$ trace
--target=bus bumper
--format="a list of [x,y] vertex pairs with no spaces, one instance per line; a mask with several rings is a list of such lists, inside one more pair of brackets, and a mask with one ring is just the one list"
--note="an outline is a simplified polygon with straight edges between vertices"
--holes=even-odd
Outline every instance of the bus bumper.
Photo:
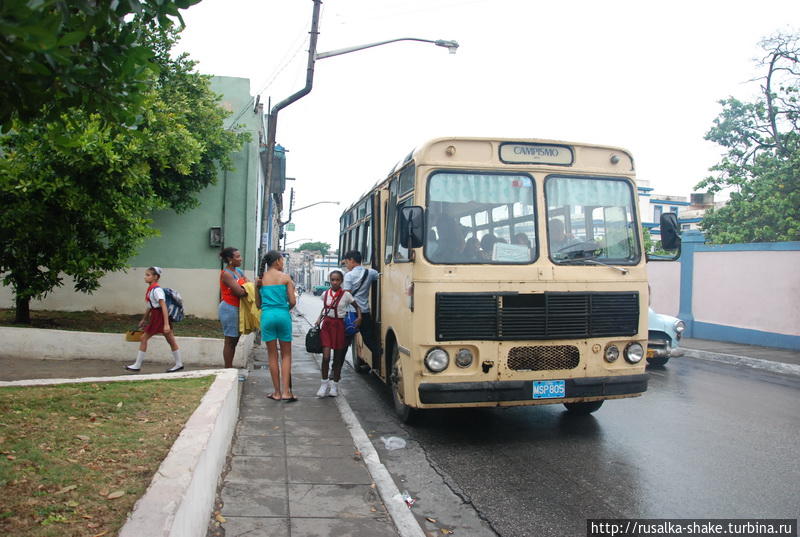
[[[514,401],[532,401],[533,380],[521,381],[469,382],[457,383],[422,383],[419,387],[420,402],[426,404],[475,403]],[[565,397],[561,399],[553,399],[547,400],[554,403],[570,398],[613,396],[638,394],[647,391],[648,377],[647,373],[634,375],[565,379]],[[538,398],[536,402],[546,402]]]

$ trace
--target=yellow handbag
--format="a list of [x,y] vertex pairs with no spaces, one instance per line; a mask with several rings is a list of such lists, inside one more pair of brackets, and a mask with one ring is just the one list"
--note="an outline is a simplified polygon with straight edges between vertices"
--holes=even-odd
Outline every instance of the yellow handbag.
[[128,330],[125,334],[125,341],[130,342],[137,342],[141,341],[141,338],[143,334],[143,331],[136,328],[137,329]]

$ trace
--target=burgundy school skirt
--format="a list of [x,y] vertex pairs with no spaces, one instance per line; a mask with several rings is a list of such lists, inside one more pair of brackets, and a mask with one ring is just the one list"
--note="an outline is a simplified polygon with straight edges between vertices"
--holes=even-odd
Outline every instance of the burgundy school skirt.
[[342,349],[346,347],[346,341],[344,329],[344,321],[340,318],[333,318],[325,316],[323,320],[321,328],[321,336],[322,346],[336,350]]
[[159,306],[159,308],[151,308],[150,313],[149,321],[148,325],[144,328],[144,332],[151,335],[163,333],[164,325],[164,319],[162,310]]

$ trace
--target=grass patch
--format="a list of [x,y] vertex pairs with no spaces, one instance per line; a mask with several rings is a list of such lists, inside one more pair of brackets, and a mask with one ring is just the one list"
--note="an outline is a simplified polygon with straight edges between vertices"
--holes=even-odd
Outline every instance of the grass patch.
[[215,378],[204,378],[0,388],[0,535],[43,537],[75,536],[80,537],[115,535],[121,527],[135,502],[143,493],[186,422]]
[[[15,309],[0,309],[0,326],[26,327],[35,328],[111,333],[117,333],[121,334],[137,326],[143,314],[128,315],[91,311],[67,312],[62,311],[42,310],[31,311],[31,325],[15,324]],[[202,319],[187,314],[184,320],[171,326],[177,336],[222,338],[222,331],[219,321],[215,319]]]

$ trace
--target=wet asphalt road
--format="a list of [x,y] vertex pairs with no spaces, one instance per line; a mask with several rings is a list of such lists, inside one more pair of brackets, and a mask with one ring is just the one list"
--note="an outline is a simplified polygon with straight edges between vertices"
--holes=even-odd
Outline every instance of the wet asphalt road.
[[[665,368],[651,369],[649,389],[644,397],[606,402],[593,416],[568,417],[561,405],[505,409],[427,411],[415,426],[403,426],[392,416],[388,390],[372,375],[360,376],[347,368],[343,382],[347,398],[401,490],[405,487],[420,501],[413,507],[420,521],[427,515],[447,523],[461,535],[500,535],[504,537],[586,535],[586,518],[798,518],[800,507],[800,378],[761,372],[742,367],[682,358],[670,361]],[[387,451],[380,437],[399,436],[407,441],[407,449]],[[464,514],[465,510],[474,511],[475,518]]]

